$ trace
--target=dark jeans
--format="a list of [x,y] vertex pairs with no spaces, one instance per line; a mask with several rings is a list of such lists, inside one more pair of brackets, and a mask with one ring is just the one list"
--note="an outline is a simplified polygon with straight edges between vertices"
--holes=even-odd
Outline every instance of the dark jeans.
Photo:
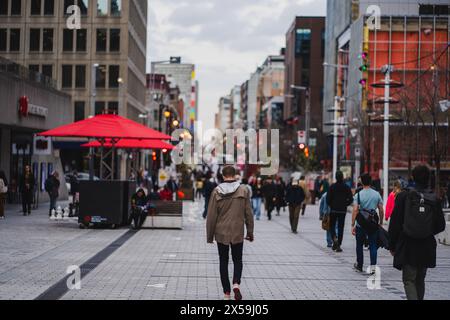
[[302,205],[302,209],[301,207],[302,211],[302,216],[304,216],[306,211],[306,206],[308,205],[304,202]]
[[364,254],[363,249],[366,238],[368,239],[369,245],[370,256],[371,266],[377,266],[377,254],[378,246],[377,248],[378,231],[370,235],[366,233],[366,231],[360,227],[356,226],[356,247],[357,261],[358,267],[363,267],[364,261]]
[[233,284],[240,284],[242,275],[243,265],[242,257],[243,253],[243,243],[237,244],[225,245],[218,242],[218,247],[220,262],[220,275],[224,293],[231,293],[231,287],[229,279],[228,267],[229,263],[229,252],[231,246],[232,258],[234,266]]
[[272,218],[272,213],[275,208],[275,204],[274,204],[273,200],[267,200],[266,198],[266,204],[265,202],[268,218],[270,221]]
[[22,203],[23,213],[26,214],[30,214],[31,212],[31,208],[33,200],[33,196],[32,191],[25,191],[23,192],[22,193]]
[[130,224],[132,219],[134,222],[134,228],[136,229],[140,229],[143,225],[147,217],[148,213],[147,211],[140,209],[132,209],[132,213],[130,217],[130,222],[129,220]]
[[331,212],[330,217],[330,224],[331,226],[335,226],[337,222],[337,229],[338,233],[336,236],[336,231],[335,227],[330,229],[331,238],[333,241],[336,237],[337,238],[339,246],[343,245],[342,244],[344,232],[346,213],[343,213]]
[[297,232],[298,225],[301,206],[302,205],[298,204],[296,205],[289,205],[289,216],[291,228],[292,232]]
[[50,197],[50,205],[49,214],[51,215],[53,209],[56,210],[57,201],[57,197],[51,196]]
[[406,295],[408,300],[424,300],[425,292],[425,279],[427,271],[427,268],[421,268],[415,267],[408,265],[404,265],[402,269],[403,276],[403,281]]

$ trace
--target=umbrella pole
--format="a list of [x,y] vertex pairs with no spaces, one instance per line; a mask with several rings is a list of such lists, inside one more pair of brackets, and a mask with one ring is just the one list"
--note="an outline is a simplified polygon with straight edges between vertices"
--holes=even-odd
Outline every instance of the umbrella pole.
[[105,140],[103,139],[100,140],[101,145],[100,150],[101,155],[100,156],[100,179],[103,180],[104,178],[104,144]]

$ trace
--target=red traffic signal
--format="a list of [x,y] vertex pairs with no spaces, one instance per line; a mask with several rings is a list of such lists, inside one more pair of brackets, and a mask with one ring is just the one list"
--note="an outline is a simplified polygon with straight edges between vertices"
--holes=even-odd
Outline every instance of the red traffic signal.
[[304,150],[306,147],[306,145],[302,143],[303,144],[299,144],[299,148],[302,150]]

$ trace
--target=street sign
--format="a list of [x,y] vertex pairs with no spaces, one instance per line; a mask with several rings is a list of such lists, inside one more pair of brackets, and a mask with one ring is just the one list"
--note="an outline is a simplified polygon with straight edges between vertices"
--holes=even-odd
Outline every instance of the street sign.
[[361,156],[361,149],[357,147],[356,149],[355,147],[355,155],[357,158]]
[[298,131],[298,144],[306,144],[306,131]]
[[316,147],[317,145],[317,139],[315,138],[310,138],[309,141],[309,146],[312,147]]

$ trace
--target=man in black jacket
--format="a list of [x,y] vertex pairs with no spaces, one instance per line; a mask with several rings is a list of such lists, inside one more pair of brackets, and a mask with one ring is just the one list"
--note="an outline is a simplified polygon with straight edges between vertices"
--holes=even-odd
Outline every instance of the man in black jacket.
[[276,194],[276,186],[272,179],[273,178],[268,178],[262,188],[262,192],[264,199],[265,203],[265,207],[267,211],[268,219],[270,222],[272,219],[272,213],[275,208]]
[[303,203],[305,199],[305,194],[303,190],[299,185],[298,181],[294,181],[292,184],[287,187],[286,197],[286,201],[289,206],[289,217],[290,221],[291,229],[294,234],[297,234],[298,223],[301,209]]
[[214,190],[217,186],[217,185],[212,178],[212,172],[209,171],[206,175],[205,180],[205,181],[202,192],[205,199],[205,205],[203,214],[203,218],[206,219],[207,217],[208,206],[211,195]]
[[[353,195],[351,190],[344,182],[344,176],[341,171],[337,171],[336,176],[336,183],[331,186],[327,194],[327,203],[331,210],[330,217],[330,231],[333,242],[332,250],[338,252],[342,252],[341,245],[342,245],[344,229],[345,225],[345,221],[347,213],[347,207],[353,203]],[[336,235],[336,221],[338,224],[338,235]]]
[[[436,250],[437,244],[434,236],[445,230],[445,220],[440,201],[437,201],[433,209],[434,216],[433,223],[435,227],[434,234],[424,239],[415,239],[406,235],[404,231],[404,223],[405,219],[407,198],[410,191],[404,191],[397,195],[389,227],[389,235],[391,252],[394,257],[394,268],[402,270],[404,287],[408,300],[423,300],[425,295],[425,280],[427,269],[436,267]],[[425,166],[418,166],[413,171],[413,178],[418,192],[423,192],[428,189],[430,177],[430,170]]]

